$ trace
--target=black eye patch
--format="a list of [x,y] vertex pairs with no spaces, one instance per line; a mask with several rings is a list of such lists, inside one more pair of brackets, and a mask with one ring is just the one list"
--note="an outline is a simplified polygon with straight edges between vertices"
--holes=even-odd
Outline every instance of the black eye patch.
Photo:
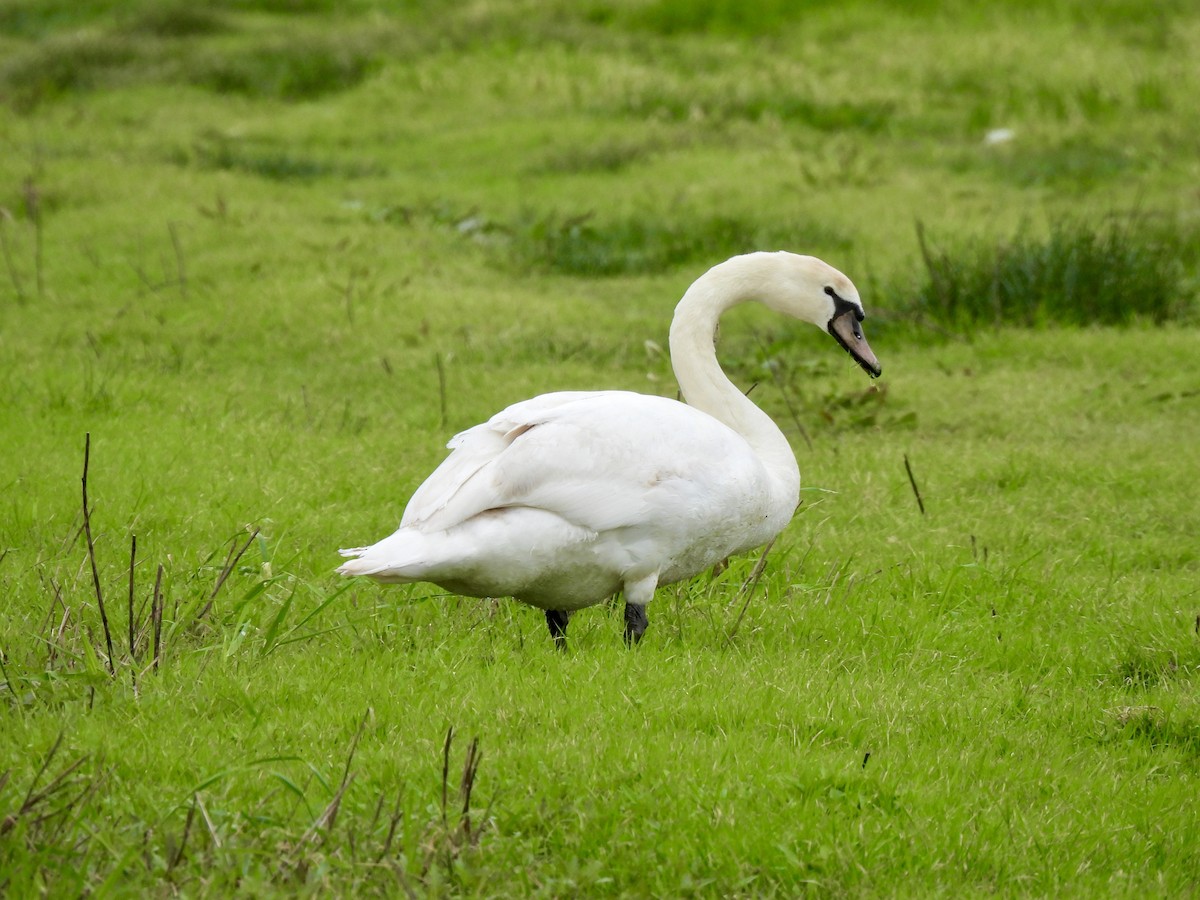
[[831,285],[824,288],[824,293],[833,299],[835,304],[835,312],[834,317],[847,313],[852,313],[854,318],[861,323],[865,317],[864,313],[858,305],[841,297]]

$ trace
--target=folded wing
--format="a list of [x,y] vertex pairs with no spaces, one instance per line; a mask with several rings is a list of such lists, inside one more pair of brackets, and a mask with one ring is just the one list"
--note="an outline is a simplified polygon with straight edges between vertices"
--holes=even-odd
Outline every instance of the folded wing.
[[[573,524],[597,533],[668,518],[678,520],[694,515],[712,515],[724,491],[713,491],[714,483],[742,491],[766,474],[741,437],[709,416],[673,400],[626,392],[554,392],[511,406],[488,421],[457,435],[449,444],[453,451],[411,498],[400,525],[426,531],[445,530],[488,510],[523,506],[553,512]],[[691,491],[690,486],[700,484],[706,489]]]

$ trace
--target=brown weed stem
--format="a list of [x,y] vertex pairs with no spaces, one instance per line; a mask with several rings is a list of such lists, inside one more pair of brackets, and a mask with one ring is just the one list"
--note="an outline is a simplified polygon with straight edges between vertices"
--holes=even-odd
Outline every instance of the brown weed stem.
[[136,661],[136,629],[134,596],[135,592],[135,571],[137,540],[134,533],[131,537],[131,544],[128,585],[128,629],[129,651],[131,661]]
[[161,562],[158,567],[151,606],[151,616],[153,628],[153,668],[156,673],[159,667],[161,651],[161,640],[163,605],[162,587],[163,573],[163,567]]
[[85,454],[82,478],[82,501],[84,528],[95,593],[105,636],[110,674],[115,675],[114,654],[110,628],[104,603],[95,555],[93,536],[91,531],[88,495],[88,473],[90,457],[90,431],[85,436]]
[[911,488],[916,499],[921,514],[925,515],[925,506],[911,465],[907,454],[904,454],[903,459],[905,468]]

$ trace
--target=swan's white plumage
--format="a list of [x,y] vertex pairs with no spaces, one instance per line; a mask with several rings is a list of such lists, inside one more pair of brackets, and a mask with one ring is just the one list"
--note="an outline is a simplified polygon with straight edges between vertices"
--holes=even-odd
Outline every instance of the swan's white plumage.
[[[692,286],[678,306],[671,336],[672,359],[688,404],[660,397],[621,391],[548,393],[510,406],[487,421],[455,436],[448,444],[452,452],[412,496],[396,533],[374,545],[341,552],[355,558],[338,568],[344,575],[366,575],[385,582],[429,581],[460,593],[479,596],[512,596],[547,610],[569,610],[595,604],[623,589],[629,603],[645,605],[657,585],[689,577],[725,557],[763,544],[787,525],[798,499],[799,474],[793,454],[776,426],[722,375],[711,344],[718,316],[732,304],[751,298],[824,327],[838,314],[825,286],[832,285],[861,318],[856,291],[845,276],[818,260],[786,254],[750,254],[715,267]],[[863,341],[866,358],[851,350],[875,375],[879,367]]]
[[[767,505],[771,485],[767,471],[741,436],[703,412],[672,400],[622,391],[547,394],[513,406],[451,440],[452,453],[412,497],[396,535],[369,548],[351,551],[360,558],[341,567],[344,574],[367,574],[386,580],[408,580],[437,572],[441,584],[453,579],[474,593],[510,594],[540,605],[568,609],[592,604],[620,590],[626,578],[658,572],[663,583],[689,575],[730,554],[763,543],[777,529]],[[591,564],[606,574],[579,581],[578,569]],[[547,578],[544,568],[574,572],[570,579]],[[487,578],[507,589],[494,592],[477,583]],[[702,547],[696,547],[696,533],[709,536]],[[452,552],[452,558],[439,565],[441,552]],[[521,532],[516,542],[501,530]]]

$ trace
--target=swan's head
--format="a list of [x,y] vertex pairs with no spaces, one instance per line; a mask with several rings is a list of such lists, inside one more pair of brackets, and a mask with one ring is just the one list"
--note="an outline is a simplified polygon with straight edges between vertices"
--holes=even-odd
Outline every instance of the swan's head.
[[814,257],[782,252],[771,255],[773,264],[778,267],[763,289],[762,302],[780,312],[810,322],[828,332],[870,376],[877,377],[881,374],[881,366],[866,340],[861,326],[865,313],[856,288],[845,274]]

